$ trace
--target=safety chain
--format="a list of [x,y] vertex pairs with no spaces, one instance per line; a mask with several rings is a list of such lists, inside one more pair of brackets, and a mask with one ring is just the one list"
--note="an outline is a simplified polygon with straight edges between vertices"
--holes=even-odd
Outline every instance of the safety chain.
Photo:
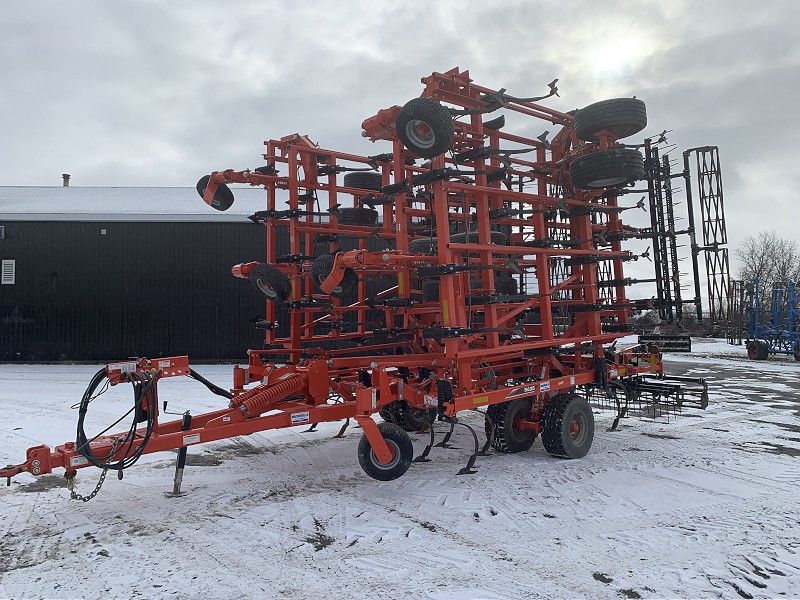
[[[79,500],[85,503],[91,500],[97,495],[104,483],[109,468],[105,468],[102,472],[95,488],[88,496],[84,496],[76,492],[75,488],[74,479],[78,472],[73,471],[71,475],[68,472],[65,476],[67,483],[67,487],[70,491],[70,498],[73,500]],[[116,452],[120,438],[114,438],[109,456],[109,460],[113,457]]]

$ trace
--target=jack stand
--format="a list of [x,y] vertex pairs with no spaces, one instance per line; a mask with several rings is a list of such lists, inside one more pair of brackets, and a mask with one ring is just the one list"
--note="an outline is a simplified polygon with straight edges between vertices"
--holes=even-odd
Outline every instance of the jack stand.
[[[181,492],[181,487],[187,454],[187,446],[182,446],[178,451],[178,456],[176,462],[176,467],[173,490],[172,492],[165,492],[165,495],[169,497],[178,497],[186,495],[186,492]],[[191,416],[188,410],[183,414],[182,429],[184,431],[191,429]]]

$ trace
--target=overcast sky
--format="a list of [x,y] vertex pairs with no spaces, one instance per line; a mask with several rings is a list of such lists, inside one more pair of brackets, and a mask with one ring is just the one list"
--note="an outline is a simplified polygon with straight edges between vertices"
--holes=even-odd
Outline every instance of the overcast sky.
[[0,119],[3,141],[0,145],[0,185],[60,186],[61,173],[71,173],[76,186],[193,186],[199,176],[216,169],[256,167],[260,162],[263,140],[296,132],[306,134],[322,146],[366,155],[388,150],[387,143],[372,144],[360,137],[360,122],[378,110],[420,95],[422,76],[456,66],[470,70],[475,82],[520,96],[540,94],[558,76],[561,96],[545,103],[563,112],[606,98],[635,95],[647,102],[650,135],[669,128],[677,159],[686,147],[719,145],[728,231],[732,250],[745,235],[772,228],[785,238],[800,239],[796,146],[800,135],[800,0],[646,1],[563,0],[380,2],[349,1],[303,2],[182,0],[100,1],[4,0],[0,41]]

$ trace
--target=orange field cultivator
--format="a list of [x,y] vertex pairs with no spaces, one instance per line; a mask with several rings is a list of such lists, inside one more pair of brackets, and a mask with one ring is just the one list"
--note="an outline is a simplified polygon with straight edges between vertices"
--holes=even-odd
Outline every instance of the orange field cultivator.
[[[363,136],[385,145],[385,153],[360,156],[324,149],[305,136],[295,134],[265,142],[264,164],[252,170],[214,172],[198,181],[197,190],[209,206],[224,211],[234,203],[232,183],[264,187],[267,205],[249,217],[266,231],[265,257],[243,257],[232,275],[249,280],[265,300],[264,347],[250,350],[247,367],[235,367],[232,390],[221,389],[197,375],[185,356],[109,364],[93,380],[79,408],[82,420],[100,385],[130,383],[134,385],[134,423],[127,432],[86,436],[80,423],[77,441],[54,448],[30,448],[25,463],[1,470],[6,478],[24,471],[38,475],[63,467],[69,476],[84,466],[123,470],[144,453],[180,448],[178,468],[182,469],[186,446],[270,429],[354,419],[364,431],[357,455],[364,472],[378,480],[392,480],[404,474],[413,461],[410,431],[429,433],[429,443],[416,460],[427,460],[439,427],[447,440],[458,425],[474,434],[474,450],[461,473],[473,472],[476,456],[492,447],[501,452],[527,451],[539,435],[549,454],[570,459],[585,456],[592,443],[595,423],[590,401],[613,406],[618,419],[647,404],[668,412],[708,403],[705,381],[665,377],[658,348],[635,345],[617,349],[616,340],[630,333],[629,318],[635,311],[652,308],[652,301],[628,299],[625,288],[637,281],[624,276],[625,263],[648,256],[622,249],[626,239],[649,239],[655,233],[622,223],[625,211],[642,205],[620,201],[647,172],[640,146],[619,142],[646,128],[645,103],[632,97],[606,100],[566,114],[539,103],[556,94],[555,80],[541,98],[522,98],[474,84],[468,72],[453,70],[424,77],[421,97],[383,110],[363,121]],[[192,375],[227,400],[224,409],[163,423],[159,421],[158,380]],[[473,428],[458,419],[461,411],[483,409],[487,440],[482,447]],[[279,230],[288,232],[289,249],[278,253]],[[512,115],[518,133],[507,132],[504,115]],[[543,124],[556,130],[537,135]]]

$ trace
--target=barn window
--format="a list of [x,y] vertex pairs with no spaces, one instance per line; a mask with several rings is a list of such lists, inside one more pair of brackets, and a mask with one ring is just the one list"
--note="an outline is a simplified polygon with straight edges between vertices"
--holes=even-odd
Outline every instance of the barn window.
[[15,259],[10,259],[8,260],[2,260],[2,263],[0,271],[1,273],[1,284],[6,285],[13,285],[15,282]]

